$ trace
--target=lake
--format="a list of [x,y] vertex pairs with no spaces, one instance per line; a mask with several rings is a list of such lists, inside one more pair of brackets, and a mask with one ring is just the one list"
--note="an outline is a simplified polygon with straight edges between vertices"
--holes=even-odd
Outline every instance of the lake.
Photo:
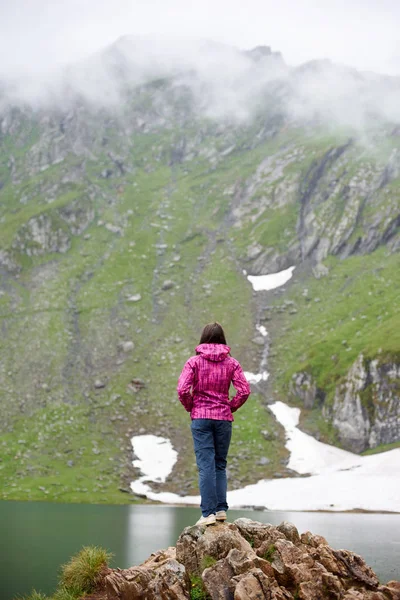
[[[85,545],[98,545],[112,552],[114,556],[110,566],[125,568],[140,563],[154,551],[174,545],[183,528],[195,523],[201,514],[197,508],[147,505],[126,505],[120,506],[0,501],[1,544],[0,559],[0,600],[11,600],[15,597],[30,593],[33,588],[51,595],[57,584],[57,574],[60,566]],[[231,510],[228,519],[232,521],[241,516],[276,525],[285,520],[294,523],[301,533],[308,530],[324,536],[334,548],[345,548],[360,554],[373,569],[384,584],[391,579],[400,579],[400,515],[390,514],[370,514]]]

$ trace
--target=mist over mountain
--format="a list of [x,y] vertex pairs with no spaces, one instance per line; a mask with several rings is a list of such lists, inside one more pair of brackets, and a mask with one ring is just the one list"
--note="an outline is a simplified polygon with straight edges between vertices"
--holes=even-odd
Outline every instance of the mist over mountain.
[[[41,77],[4,79],[0,86],[0,397],[2,409],[3,467],[0,471],[5,498],[36,499],[130,501],[128,484],[134,477],[130,436],[146,432],[170,438],[180,457],[169,480],[159,487],[187,495],[194,488],[196,477],[187,417],[175,396],[176,381],[183,363],[192,353],[204,323],[215,320],[223,322],[233,353],[249,372],[259,373],[266,365],[271,377],[254,385],[251,400],[239,415],[232,450],[231,483],[236,488],[265,477],[290,477],[283,430],[267,406],[277,398],[302,407],[301,427],[322,440],[359,452],[384,450],[400,442],[399,280],[400,218],[400,78],[360,71],[324,60],[291,67],[277,51],[262,45],[246,51],[212,41],[182,42],[126,36],[89,58]],[[296,266],[291,282],[272,292],[254,292],[243,271],[256,276],[275,272]],[[258,332],[262,324],[269,333],[264,339]]]
[[107,48],[88,59],[65,68],[55,69],[43,76],[23,77],[3,81],[1,98],[3,107],[14,105],[38,109],[67,110],[82,101],[93,107],[118,111],[138,86],[157,79],[165,79],[176,93],[190,95],[194,115],[238,122],[251,120],[272,101],[279,105],[279,109],[288,119],[304,121],[320,118],[326,126],[345,125],[362,131],[382,120],[398,123],[400,119],[400,77],[393,77],[358,71],[353,68],[335,64],[328,60],[312,61],[297,67],[288,66],[279,52],[273,51],[267,46],[260,46],[247,51],[205,40],[196,41],[165,39],[160,40],[135,36],[124,36]]

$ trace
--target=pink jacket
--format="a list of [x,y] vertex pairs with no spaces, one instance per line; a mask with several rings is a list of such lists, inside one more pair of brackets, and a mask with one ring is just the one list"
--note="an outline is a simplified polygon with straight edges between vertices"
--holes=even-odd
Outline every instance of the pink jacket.
[[[234,421],[232,413],[242,406],[250,394],[250,387],[244,375],[242,368],[237,360],[229,356],[230,347],[222,344],[202,344],[196,347],[197,355],[190,358],[186,363],[179,378],[177,390],[179,399],[183,406],[191,415],[192,420],[201,418]],[[229,401],[229,390],[231,382],[238,393]]]

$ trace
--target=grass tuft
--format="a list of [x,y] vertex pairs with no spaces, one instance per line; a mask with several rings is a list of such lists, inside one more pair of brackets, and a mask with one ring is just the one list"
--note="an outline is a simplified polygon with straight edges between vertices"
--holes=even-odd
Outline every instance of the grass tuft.
[[79,588],[71,588],[67,589],[65,586],[59,587],[51,598],[51,600],[79,600],[87,594]]
[[263,556],[264,559],[271,563],[273,561],[275,552],[276,552],[276,548],[274,544],[272,544],[266,551]]
[[80,600],[86,596],[86,592],[85,592],[80,589],[75,587],[73,588],[68,588],[68,589],[64,586],[59,586],[56,590],[50,600]]
[[190,575],[191,588],[190,593],[190,600],[208,600],[210,597],[204,588],[204,584],[200,576]]
[[61,592],[63,588],[72,595],[71,598],[75,598],[77,593],[93,591],[99,581],[100,573],[103,566],[106,566],[112,555],[102,548],[89,546],[90,547],[83,547],[81,551],[62,567],[62,573],[60,579],[60,596],[55,600],[70,600],[69,596],[62,596]]
[[22,598],[17,599],[19,600],[50,600],[47,596],[35,590],[33,590],[29,596],[25,596]]
[[207,568],[209,568],[215,565],[217,561],[215,558],[209,555],[205,555],[202,560],[201,563],[201,572],[205,570]]

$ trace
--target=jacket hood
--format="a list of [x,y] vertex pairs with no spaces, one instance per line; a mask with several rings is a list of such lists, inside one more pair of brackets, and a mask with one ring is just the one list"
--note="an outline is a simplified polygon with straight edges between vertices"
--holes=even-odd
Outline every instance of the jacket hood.
[[230,351],[230,347],[223,344],[218,344],[211,343],[207,344],[201,344],[196,347],[196,353],[200,354],[204,358],[211,361],[216,362],[222,361],[228,356]]

